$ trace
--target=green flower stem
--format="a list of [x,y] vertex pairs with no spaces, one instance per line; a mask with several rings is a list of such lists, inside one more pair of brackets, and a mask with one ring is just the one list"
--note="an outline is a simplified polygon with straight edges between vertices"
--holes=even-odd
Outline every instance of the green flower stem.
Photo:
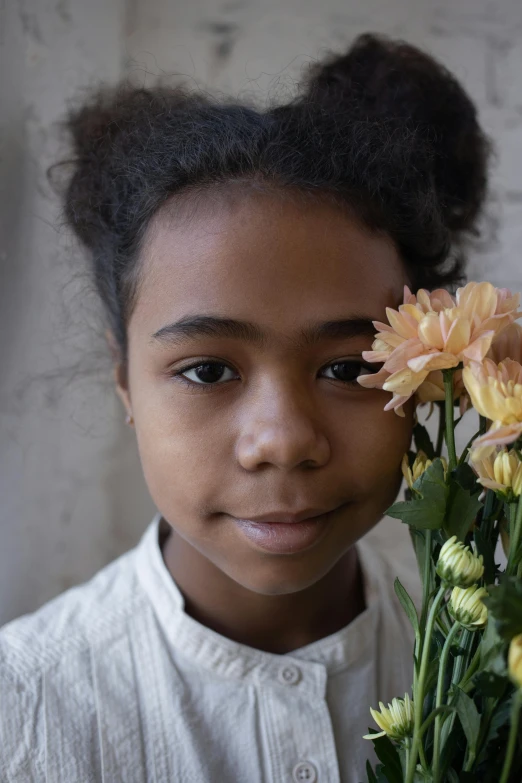
[[442,370],[443,374],[445,393],[445,426],[446,442],[448,450],[449,462],[449,471],[454,470],[457,466],[457,461],[455,445],[454,420],[453,382],[453,369]]
[[[491,541],[495,520],[498,515],[498,511],[499,507],[497,503],[497,499],[494,491],[490,489],[487,489],[480,525],[480,528],[483,533],[485,540],[489,540],[492,545],[494,551],[496,544]],[[504,508],[502,499],[500,502],[500,509]]]
[[517,738],[519,717],[522,704],[522,690],[518,689],[514,695],[511,712],[511,723],[507,749],[501,776],[500,783],[508,783],[509,775],[512,763]]
[[[473,640],[473,632],[469,631],[465,629],[462,634],[459,645],[462,649],[463,653],[457,656],[453,666],[451,685],[459,684],[464,671],[467,667],[468,660]],[[441,745],[444,745],[452,729],[457,714],[452,713],[442,727],[442,738]]]
[[428,765],[426,759],[422,742],[419,745],[419,756],[421,763],[422,766],[424,770],[428,771]]
[[437,616],[436,621],[436,625],[443,634],[445,638],[447,636],[449,632],[449,628],[446,624],[442,616],[442,610],[441,613]]
[[425,697],[425,688],[431,639],[436,616],[442,600],[447,589],[446,583],[442,583],[437,593],[432,605],[428,616],[423,644],[422,657],[419,674],[417,682],[417,686],[413,695],[414,707],[414,727],[411,752],[408,765],[405,783],[413,783],[415,774],[420,742],[421,742],[420,729],[422,725],[424,697]]
[[425,532],[424,568],[423,566],[423,594],[422,609],[420,623],[420,628],[421,638],[423,636],[428,610],[429,596],[431,592],[431,582],[432,560],[431,556],[432,544],[432,530],[428,528]]
[[[443,648],[439,665],[439,669],[436,696],[436,701],[435,708],[442,706],[444,681],[446,668],[450,650],[453,640],[460,626],[459,622],[455,622],[451,628],[447,637]],[[438,714],[435,719],[433,754],[433,777],[434,783],[439,783],[440,771],[440,735],[443,715]]]
[[508,562],[506,570],[508,575],[514,574],[517,570],[518,562],[514,559],[518,551],[522,534],[522,494],[519,498],[514,515],[514,519],[513,532],[510,541]]
[[469,684],[471,679],[475,673],[478,668],[480,660],[481,652],[480,643],[479,643],[472,660],[463,677],[458,684],[458,687],[466,692],[470,690]]
[[470,450],[474,440],[478,437],[480,433],[476,432],[469,440],[466,445],[458,461],[458,465],[464,463]]

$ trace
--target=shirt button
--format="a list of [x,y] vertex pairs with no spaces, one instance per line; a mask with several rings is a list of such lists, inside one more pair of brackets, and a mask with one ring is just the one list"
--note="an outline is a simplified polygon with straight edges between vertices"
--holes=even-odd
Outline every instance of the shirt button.
[[293,780],[297,783],[301,783],[302,781],[306,781],[306,783],[315,783],[317,780],[317,769],[311,762],[307,761],[297,763],[293,770]]
[[279,681],[284,684],[293,685],[297,683],[301,679],[301,674],[300,669],[296,666],[292,664],[288,664],[280,669],[279,674]]

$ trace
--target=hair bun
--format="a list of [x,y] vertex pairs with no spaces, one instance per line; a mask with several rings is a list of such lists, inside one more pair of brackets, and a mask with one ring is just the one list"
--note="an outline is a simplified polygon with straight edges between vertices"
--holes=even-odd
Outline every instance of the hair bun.
[[[139,189],[148,185],[140,180],[140,171],[149,145],[153,144],[157,124],[168,116],[172,130],[176,129],[187,111],[207,103],[205,96],[192,94],[181,84],[175,88],[161,87],[151,90],[136,87],[125,81],[113,86],[97,87],[83,95],[78,106],[69,109],[65,123],[72,142],[75,170],[68,183],[65,204],[66,217],[82,242],[92,251],[105,242],[107,236],[118,239],[118,231],[126,229],[125,216],[128,222],[134,220],[134,199],[139,196]],[[130,187],[128,177],[129,168],[133,168],[136,173],[135,187]]]
[[450,231],[458,232],[471,229],[486,195],[488,162],[492,147],[491,142],[479,126],[476,107],[460,83],[440,62],[411,44],[374,33],[366,33],[357,37],[345,54],[334,54],[310,66],[307,76],[302,84],[302,101],[322,104],[329,110],[349,111],[363,120],[374,120],[395,128],[399,126],[412,134],[412,142],[428,144],[433,154],[432,175],[443,215]]

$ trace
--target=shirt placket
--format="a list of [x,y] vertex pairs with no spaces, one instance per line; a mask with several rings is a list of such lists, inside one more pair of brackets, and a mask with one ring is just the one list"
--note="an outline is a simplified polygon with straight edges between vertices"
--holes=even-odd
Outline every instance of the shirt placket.
[[267,758],[270,767],[267,771],[267,782],[276,781],[283,783],[340,783],[339,769],[332,724],[326,698],[327,669],[323,664],[288,659],[271,667],[259,688],[259,695],[263,733],[267,744]]

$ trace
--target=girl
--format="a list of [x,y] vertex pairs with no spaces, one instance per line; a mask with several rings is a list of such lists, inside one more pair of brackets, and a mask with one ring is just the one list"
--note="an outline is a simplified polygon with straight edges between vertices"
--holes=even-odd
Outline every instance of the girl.
[[409,584],[400,564],[370,548],[363,538],[398,495],[402,458],[411,443],[414,403],[406,405],[403,417],[382,410],[389,393],[360,386],[357,378],[380,369],[361,360],[386,309],[402,303],[403,288],[454,286],[462,280],[466,234],[474,232],[484,199],[490,146],[468,95],[449,72],[427,54],[405,43],[366,33],[347,52],[314,65],[292,103],[261,110],[175,89],[104,88],[68,117],[77,157],[65,198],[66,219],[90,253],[93,277],[105,309],[116,388],[136,437],[145,479],[158,511],[137,546],[101,570],[92,579],[5,626],[0,634],[1,776],[4,781],[240,783],[307,781],[355,783],[365,779],[365,759],[374,760],[372,746],[360,737],[369,730],[369,706],[409,691],[412,677],[410,629],[392,590],[396,574]]

